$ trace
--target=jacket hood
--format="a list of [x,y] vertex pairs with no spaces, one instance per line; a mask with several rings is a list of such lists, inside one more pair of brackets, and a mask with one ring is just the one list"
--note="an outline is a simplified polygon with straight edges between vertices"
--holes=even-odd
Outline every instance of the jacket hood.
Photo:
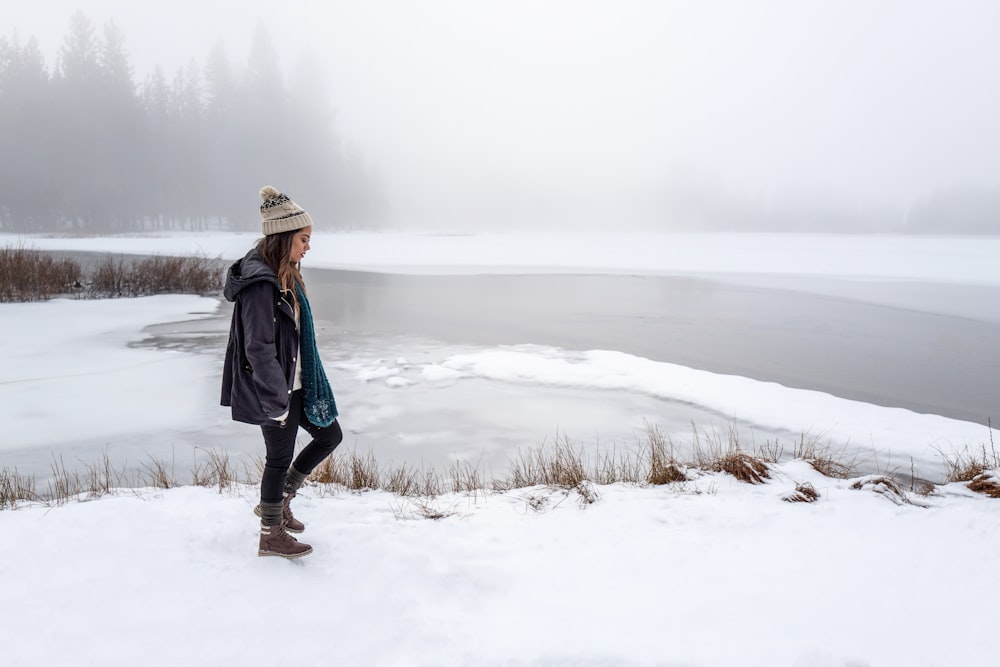
[[231,265],[228,269],[223,294],[227,300],[233,302],[241,290],[251,284],[261,281],[267,281],[279,288],[277,275],[261,258],[256,248],[253,248],[241,259]]

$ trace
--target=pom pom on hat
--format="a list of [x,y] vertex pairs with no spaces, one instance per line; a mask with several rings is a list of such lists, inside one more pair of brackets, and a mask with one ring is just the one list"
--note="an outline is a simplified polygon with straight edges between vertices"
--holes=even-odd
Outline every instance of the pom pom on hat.
[[267,202],[267,201],[278,198],[281,194],[277,189],[272,186],[268,185],[261,188],[260,191],[260,195],[263,201]]
[[260,207],[262,222],[262,231],[265,236],[304,228],[313,224],[309,214],[288,197],[272,186],[264,186],[258,191],[263,202]]

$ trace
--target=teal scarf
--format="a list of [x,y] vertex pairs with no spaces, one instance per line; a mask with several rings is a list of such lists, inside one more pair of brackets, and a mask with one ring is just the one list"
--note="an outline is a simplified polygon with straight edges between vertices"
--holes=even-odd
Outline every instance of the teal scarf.
[[295,285],[300,309],[300,348],[302,379],[304,394],[304,410],[308,421],[318,427],[329,427],[339,415],[333,393],[327,378],[317,349],[314,326],[310,305],[301,286]]

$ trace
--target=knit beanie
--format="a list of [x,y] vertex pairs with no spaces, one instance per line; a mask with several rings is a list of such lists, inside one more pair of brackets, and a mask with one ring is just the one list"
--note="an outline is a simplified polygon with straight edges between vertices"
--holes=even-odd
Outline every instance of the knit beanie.
[[262,231],[265,236],[304,228],[313,224],[310,215],[287,196],[271,186],[265,186],[259,191],[263,202],[260,208],[262,221]]

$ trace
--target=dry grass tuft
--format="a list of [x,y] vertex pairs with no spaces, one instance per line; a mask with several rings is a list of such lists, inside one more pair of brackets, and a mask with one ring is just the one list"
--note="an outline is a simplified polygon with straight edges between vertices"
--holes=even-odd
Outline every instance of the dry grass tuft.
[[998,462],[990,461],[986,455],[984,447],[978,454],[971,454],[967,449],[957,454],[952,458],[945,458],[947,469],[946,479],[950,482],[967,482],[971,481],[985,472],[999,467]]
[[740,447],[738,435],[734,428],[730,428],[725,442],[717,431],[699,433],[693,425],[692,446],[694,464],[699,468],[713,472],[725,472],[744,482],[755,484],[770,478],[769,467],[763,458],[747,453]]
[[728,452],[716,461],[711,469],[717,472],[724,472],[730,474],[740,481],[753,484],[761,483],[770,478],[768,465],[762,460],[742,450],[736,449]]
[[803,433],[793,452],[794,458],[806,461],[818,472],[827,477],[839,479],[849,479],[857,474],[857,460],[856,455],[848,458],[846,452],[846,445],[838,451],[834,451],[827,445],[821,444],[814,438],[807,439],[806,434]]
[[939,455],[944,461],[947,468],[946,478],[948,482],[970,482],[984,473],[994,470],[1000,469],[1000,455],[997,451],[994,442],[991,420],[988,419],[987,425],[989,436],[989,443],[980,445],[979,450],[971,450],[967,447],[950,455],[945,453],[939,447],[937,450]]
[[582,453],[565,438],[557,438],[553,447],[542,445],[532,450],[521,450],[508,468],[508,478],[494,482],[494,489],[501,491],[542,485],[556,487],[569,490],[574,489],[582,482],[589,481],[590,476],[586,470]]
[[915,504],[908,496],[903,488],[892,475],[885,475],[878,474],[862,477],[851,484],[850,488],[856,490],[869,490],[879,494],[885,497],[897,505],[910,504]]
[[978,450],[971,450],[967,447],[961,451],[949,456],[938,450],[945,463],[947,469],[946,478],[948,482],[969,482],[986,472],[1000,468],[1000,459],[991,441],[989,451],[986,445],[982,445]]
[[794,491],[782,497],[782,500],[786,502],[800,502],[811,503],[817,501],[821,495],[816,490],[810,482],[796,484]]
[[78,473],[69,470],[65,465],[63,458],[54,456],[50,465],[51,477],[47,485],[47,492],[44,498],[49,502],[58,505],[66,502],[70,499],[78,496],[83,492],[84,486]]
[[394,516],[398,520],[424,519],[439,520],[458,514],[457,510],[453,507],[442,508],[433,498],[414,498],[403,502],[390,505]]
[[371,452],[364,456],[360,456],[353,452],[349,456],[346,463],[347,471],[345,486],[350,490],[357,491],[370,491],[382,489],[381,479],[382,475],[377,462]]
[[451,490],[455,493],[463,493],[476,495],[485,489],[486,485],[483,480],[478,467],[463,461],[456,461],[451,464],[449,478],[451,482]]
[[[205,450],[208,461],[204,463],[195,462],[192,468],[192,481],[194,485],[206,487],[216,486],[220,492],[233,489],[241,480],[239,475],[232,465],[228,453],[224,450],[209,449]],[[245,478],[249,482],[249,471],[245,469]]]
[[[404,491],[404,495],[415,495],[422,484],[417,473],[405,466],[390,473],[383,482],[382,470],[371,452],[363,456],[354,451],[344,454],[336,453],[323,461],[310,475],[309,481],[319,484],[330,485],[338,485],[352,491],[395,490]],[[426,486],[432,485],[432,481],[422,483]]]
[[169,465],[163,460],[151,455],[140,465],[140,469],[138,475],[140,480],[143,485],[156,488],[168,489],[176,487],[178,484],[174,471],[173,462]]
[[84,490],[92,496],[100,496],[110,493],[113,489],[122,487],[126,479],[125,467],[117,468],[111,463],[109,453],[106,447],[100,461],[86,467]]
[[984,494],[992,498],[1000,498],[1000,479],[997,478],[996,471],[984,471],[974,477],[967,486],[971,490],[975,492]]
[[0,472],[0,510],[16,508],[19,502],[26,501],[33,501],[38,498],[35,488],[34,478],[20,475],[16,468],[12,469],[3,468]]
[[675,456],[672,441],[664,437],[657,427],[646,423],[646,449],[648,464],[648,473],[646,477],[646,482],[652,485],[661,485],[689,481],[683,464],[679,463]]
[[336,463],[340,460],[335,456],[329,456],[320,465],[315,468],[308,478],[311,482],[328,485],[335,484],[345,485],[346,477],[341,466]]
[[436,473],[432,471],[427,472],[410,467],[405,464],[391,470],[386,476],[385,490],[403,497],[422,497],[433,498],[438,496],[442,493],[440,480]]

